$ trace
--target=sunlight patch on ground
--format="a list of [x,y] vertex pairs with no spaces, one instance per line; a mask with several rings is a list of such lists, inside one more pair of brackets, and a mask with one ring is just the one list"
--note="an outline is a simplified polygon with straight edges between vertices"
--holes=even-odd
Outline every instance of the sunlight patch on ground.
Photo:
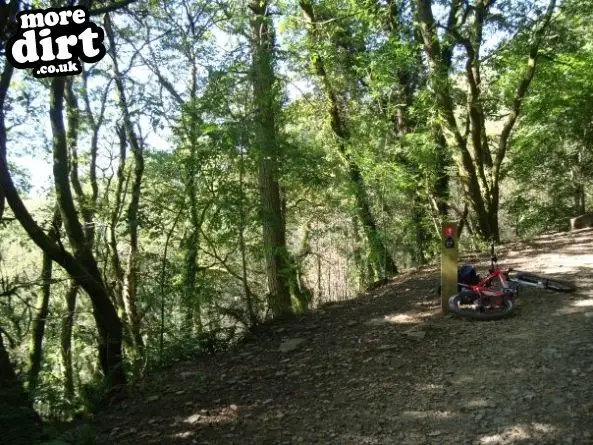
[[470,384],[474,383],[475,379],[473,376],[469,375],[463,375],[452,379],[453,383],[457,384],[458,385],[463,385]]
[[398,324],[407,324],[416,323],[422,320],[417,314],[412,315],[408,314],[397,314],[395,315],[389,315],[385,316],[385,320],[391,323]]
[[508,369],[497,366],[493,366],[491,367],[482,367],[476,370],[471,374],[455,376],[450,379],[452,383],[457,386],[474,386],[482,381],[491,377],[494,378],[501,375],[521,375],[527,373],[524,367],[517,367]]
[[174,437],[183,439],[187,439],[194,435],[195,433],[191,431],[184,431],[182,432],[176,433],[172,435]]
[[528,332],[517,331],[511,334],[507,334],[506,336],[508,339],[519,340],[525,340],[530,338],[533,334],[532,334]]
[[440,299],[434,298],[430,298],[430,299],[414,303],[414,306],[418,307],[425,310],[430,309],[428,310],[433,310],[438,307],[439,309],[441,304],[441,303]]
[[444,389],[444,385],[440,384],[420,384],[415,386],[416,387],[416,391],[439,391]]
[[479,408],[485,408],[494,407],[493,403],[484,398],[476,398],[478,399],[473,399],[468,402],[465,406],[468,408],[474,409]]
[[193,425],[201,423],[211,424],[216,423],[223,423],[232,421],[236,419],[238,409],[236,405],[230,405],[230,406],[222,408],[216,412],[209,411],[207,414],[203,411],[199,413],[194,413],[183,419],[183,423]]
[[571,307],[567,307],[561,308],[555,311],[553,315],[556,316],[575,315],[580,314],[584,314],[586,311],[587,313],[586,308],[588,306],[581,306],[571,305]]
[[365,323],[365,324],[373,326],[385,324],[417,324],[423,322],[427,318],[432,317],[436,314],[432,311],[427,311],[423,312],[414,312],[391,314],[386,315],[383,317],[374,318]]
[[586,299],[573,302],[571,305],[571,306],[576,307],[593,307],[593,298],[589,298],[591,299]]
[[449,411],[437,411],[433,410],[417,411],[409,410],[402,412],[401,417],[407,418],[418,419],[449,419],[455,417],[455,414]]
[[516,425],[503,431],[502,433],[486,435],[479,438],[479,443],[482,445],[510,445],[527,440],[541,440],[548,436],[556,431],[554,427],[550,425],[539,423],[535,423],[528,425]]

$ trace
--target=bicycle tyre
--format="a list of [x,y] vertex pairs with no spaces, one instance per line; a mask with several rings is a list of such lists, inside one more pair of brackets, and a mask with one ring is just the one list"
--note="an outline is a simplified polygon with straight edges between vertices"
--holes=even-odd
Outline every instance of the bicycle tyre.
[[515,272],[514,276],[509,277],[509,281],[515,282],[520,284],[543,288],[553,290],[553,291],[569,293],[573,292],[577,289],[573,285],[567,282],[527,273],[519,272]]
[[505,298],[504,300],[505,306],[503,310],[487,311],[482,312],[471,309],[463,309],[459,307],[460,303],[464,298],[471,297],[477,297],[476,293],[464,291],[450,297],[448,304],[449,311],[460,317],[483,321],[498,320],[509,316],[516,311],[516,306],[512,298]]

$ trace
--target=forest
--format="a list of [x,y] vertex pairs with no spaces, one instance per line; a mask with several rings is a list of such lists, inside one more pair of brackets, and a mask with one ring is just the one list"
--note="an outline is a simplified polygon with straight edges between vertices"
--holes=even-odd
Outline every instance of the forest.
[[[458,221],[462,249],[481,249],[488,243],[530,238],[551,230],[569,230],[570,218],[593,211],[593,4],[588,0],[89,0],[66,2],[54,0],[0,0],[0,429],[26,431],[30,444],[40,437],[43,422],[64,422],[117,400],[124,388],[153,370],[225,349],[269,320],[302,314],[327,302],[350,299],[384,278],[439,261],[442,222]],[[38,78],[28,69],[14,68],[5,56],[20,11],[77,6],[86,7],[91,20],[103,29],[106,54],[98,63],[82,63],[81,74]]]

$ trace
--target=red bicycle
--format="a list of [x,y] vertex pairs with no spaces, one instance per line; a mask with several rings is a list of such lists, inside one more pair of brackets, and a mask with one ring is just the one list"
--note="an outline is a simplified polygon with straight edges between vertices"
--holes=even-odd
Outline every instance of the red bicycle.
[[516,271],[511,268],[505,270],[498,267],[497,257],[494,251],[494,243],[491,243],[491,264],[488,275],[476,284],[470,284],[458,283],[461,291],[449,299],[448,306],[450,311],[460,316],[480,320],[493,320],[503,318],[512,314],[516,308],[515,300],[518,294],[518,288],[509,284],[514,283],[563,292],[573,292],[575,287],[566,282],[521,271]]
[[512,314],[516,308],[515,299],[518,293],[518,288],[510,286],[508,274],[512,269],[504,270],[498,267],[497,262],[497,257],[494,251],[494,244],[491,245],[491,264],[488,275],[476,284],[470,284],[458,283],[462,290],[458,293],[449,299],[448,306],[450,311],[460,316],[473,319],[482,320],[493,320],[503,318]]

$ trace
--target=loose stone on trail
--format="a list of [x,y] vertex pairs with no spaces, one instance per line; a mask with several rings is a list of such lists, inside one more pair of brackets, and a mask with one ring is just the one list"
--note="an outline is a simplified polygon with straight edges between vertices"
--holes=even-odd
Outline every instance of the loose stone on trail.
[[292,339],[287,339],[283,341],[280,345],[279,350],[280,352],[285,353],[291,352],[297,349],[301,344],[305,342],[305,339],[299,338],[294,338]]

